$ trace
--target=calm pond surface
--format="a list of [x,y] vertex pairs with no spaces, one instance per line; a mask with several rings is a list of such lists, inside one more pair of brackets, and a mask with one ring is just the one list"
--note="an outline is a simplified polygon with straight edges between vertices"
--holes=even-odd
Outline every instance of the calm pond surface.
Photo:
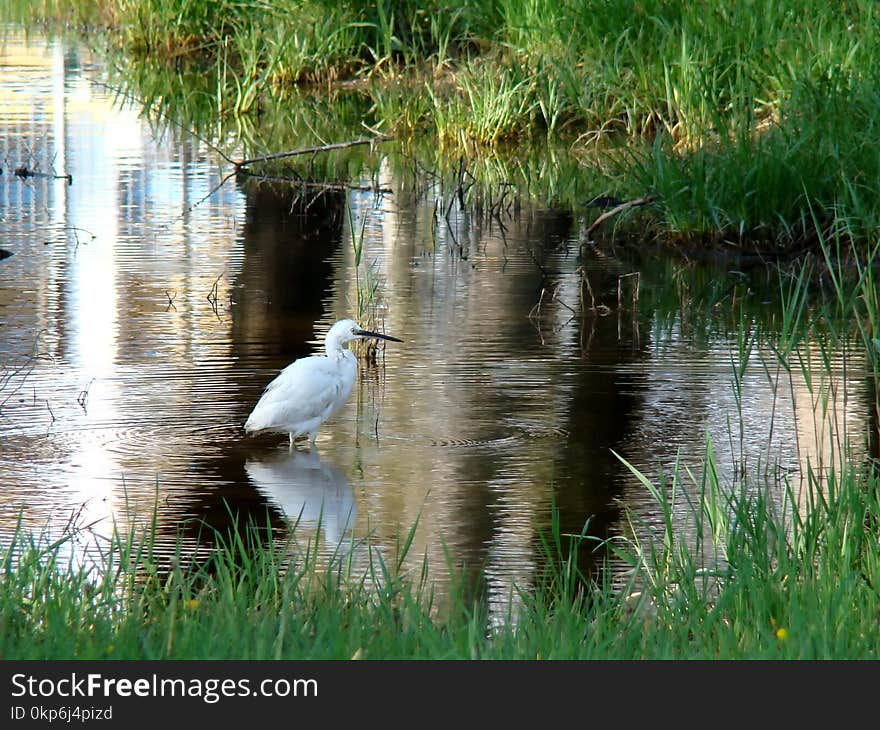
[[[564,211],[526,208],[495,219],[438,199],[440,189],[401,194],[389,166],[381,182],[391,193],[329,192],[305,201],[286,188],[224,179],[231,168],[206,145],[174,129],[159,135],[139,108],[103,85],[100,63],[76,47],[9,34],[0,49],[0,249],[11,254],[0,261],[0,534],[7,541],[21,518],[29,528],[59,532],[72,521],[83,529],[74,548],[156,513],[159,541],[170,550],[180,534],[189,547],[204,537],[202,525],[226,526],[233,516],[269,517],[278,529],[299,518],[298,535],[307,541],[320,526],[327,546],[367,536],[389,556],[417,523],[409,561],[416,567],[425,555],[441,588],[449,563],[478,577],[500,603],[514,585],[533,586],[541,563],[540,537],[557,505],[564,530],[600,536],[640,534],[663,522],[656,502],[613,452],[655,479],[679,462],[698,473],[709,437],[723,484],[733,484],[742,466],[763,471],[771,488],[800,478],[807,459],[821,467],[831,444],[847,439],[864,451],[872,426],[863,357],[832,353],[833,372],[808,388],[796,369],[789,378],[767,350],[753,349],[739,391],[735,387],[738,335],[717,316],[696,327],[681,310],[660,307],[663,286],[680,302],[684,286],[661,260],[634,262],[606,254],[579,258],[579,231],[597,215],[585,209],[585,222]],[[406,342],[387,344],[375,365],[364,364],[350,403],[320,430],[317,452],[289,452],[285,436],[245,438],[241,426],[267,383],[291,360],[317,349],[327,328],[338,318],[356,315],[357,277],[352,248],[352,220],[380,286],[379,326]],[[776,307],[771,288],[762,300],[730,262],[702,274],[756,300],[754,310]],[[606,311],[592,312],[581,297],[581,264]],[[688,479],[684,479],[677,503],[686,539]],[[19,165],[73,180],[13,175]],[[639,271],[640,298],[633,302],[633,284]]]

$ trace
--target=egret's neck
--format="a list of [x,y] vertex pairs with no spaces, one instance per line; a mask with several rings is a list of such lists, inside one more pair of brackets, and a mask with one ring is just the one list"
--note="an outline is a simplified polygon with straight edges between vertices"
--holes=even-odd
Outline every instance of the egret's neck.
[[336,360],[344,356],[346,349],[342,343],[334,339],[325,343],[325,350],[327,357]]

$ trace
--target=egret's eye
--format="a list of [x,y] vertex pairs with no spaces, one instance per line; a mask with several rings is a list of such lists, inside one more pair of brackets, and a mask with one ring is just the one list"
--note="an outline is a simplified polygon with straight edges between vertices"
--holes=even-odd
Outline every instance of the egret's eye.
[[356,328],[352,328],[351,330],[351,334],[354,335],[358,334],[357,333],[357,329]]

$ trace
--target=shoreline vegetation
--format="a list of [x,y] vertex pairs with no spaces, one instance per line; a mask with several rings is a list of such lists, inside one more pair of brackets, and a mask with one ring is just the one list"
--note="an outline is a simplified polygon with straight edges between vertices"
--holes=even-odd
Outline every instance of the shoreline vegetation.
[[[790,251],[815,250],[819,239],[842,234],[868,247],[880,229],[880,152],[874,142],[880,123],[880,98],[873,72],[880,64],[880,9],[866,0],[831,4],[810,0],[800,4],[730,0],[707,4],[651,0],[608,0],[588,3],[506,0],[352,3],[282,0],[190,0],[45,0],[35,3],[14,1],[9,15],[21,22],[67,26],[121,58],[122,75],[140,66],[141,83],[131,83],[128,90],[149,102],[156,76],[196,85],[186,104],[200,105],[214,127],[219,119],[253,132],[254,155],[302,147],[315,142],[344,142],[369,132],[392,136],[406,149],[428,139],[441,167],[487,168],[486,159],[516,160],[526,148],[548,151],[565,163],[545,166],[540,175],[568,174],[591,178],[593,191],[624,201],[652,197],[652,205],[630,210],[654,237],[668,241]],[[343,138],[328,119],[329,138],[291,139],[288,148],[257,130],[308,101],[304,96],[356,96],[359,109],[351,135]],[[532,185],[552,198],[559,184]],[[173,100],[164,111],[181,118]],[[590,198],[565,202],[584,206]]]

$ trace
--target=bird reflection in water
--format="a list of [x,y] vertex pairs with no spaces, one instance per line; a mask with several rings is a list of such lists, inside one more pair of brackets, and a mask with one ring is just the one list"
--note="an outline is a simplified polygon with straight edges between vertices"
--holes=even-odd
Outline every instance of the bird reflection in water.
[[336,547],[346,540],[347,534],[354,526],[356,518],[356,506],[352,489],[346,476],[332,464],[322,460],[316,451],[284,450],[261,459],[249,458],[245,465],[246,473],[258,492],[272,505],[278,508],[290,522],[298,527],[321,528],[326,546]]

